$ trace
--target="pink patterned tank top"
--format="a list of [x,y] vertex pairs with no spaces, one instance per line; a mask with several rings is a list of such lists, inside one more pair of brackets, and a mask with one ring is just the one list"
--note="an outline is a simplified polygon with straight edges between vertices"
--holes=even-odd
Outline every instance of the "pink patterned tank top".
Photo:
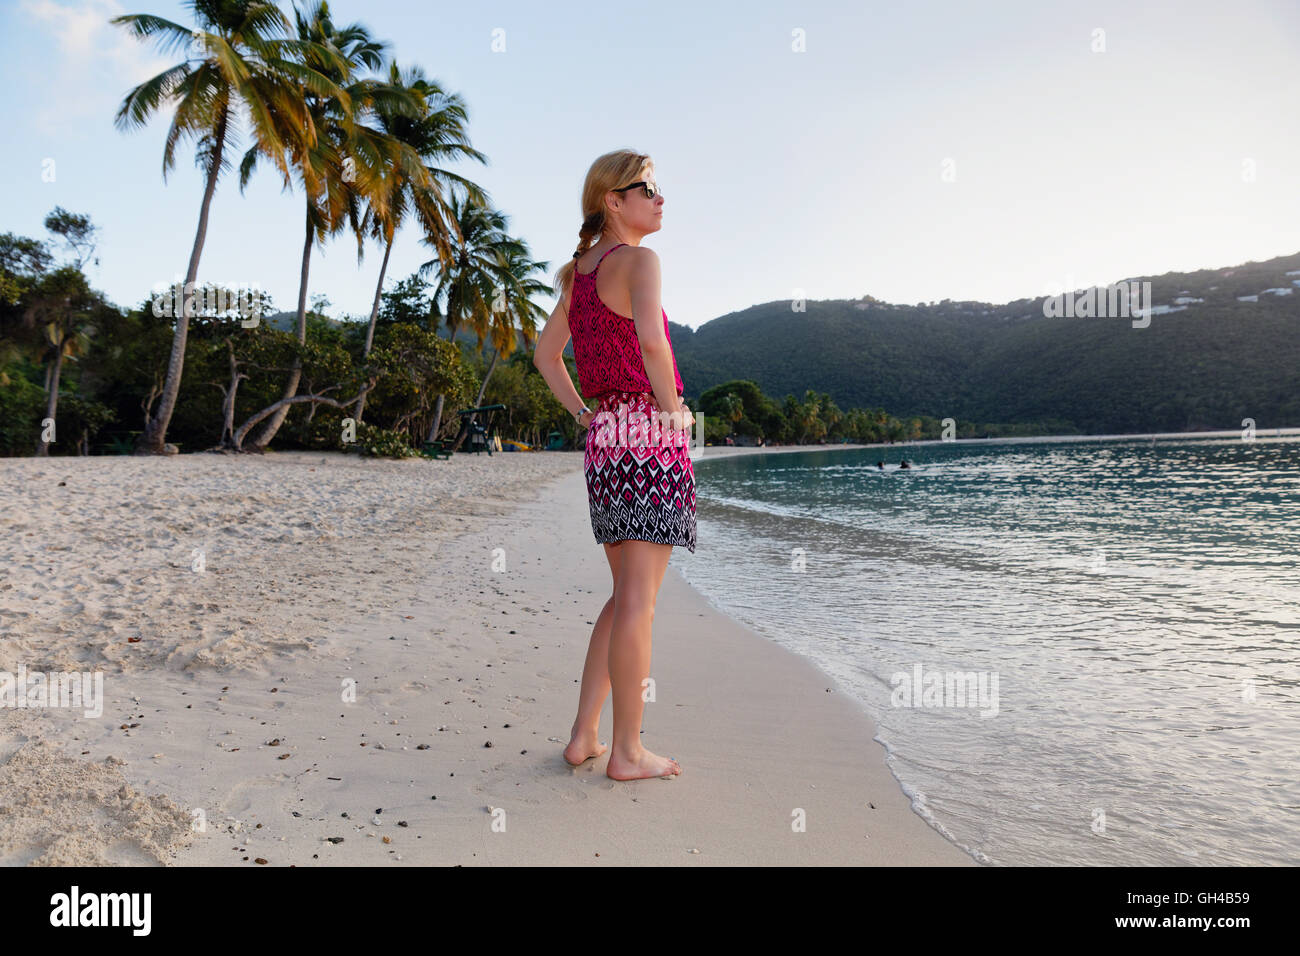
[[[634,320],[620,315],[605,306],[596,291],[596,276],[605,257],[625,243],[621,243],[606,251],[591,274],[582,274],[575,266],[568,319],[579,380],[579,390],[585,398],[593,399],[617,391],[653,393],[653,387],[646,374]],[[666,311],[662,310],[665,335],[669,343],[677,395],[685,394],[672,347]]]

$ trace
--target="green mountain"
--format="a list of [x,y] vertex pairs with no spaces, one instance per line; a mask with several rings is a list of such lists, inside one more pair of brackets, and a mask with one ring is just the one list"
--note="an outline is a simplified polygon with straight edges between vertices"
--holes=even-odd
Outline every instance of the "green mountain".
[[695,331],[672,323],[671,335],[680,371],[691,395],[732,379],[752,379],[769,396],[803,395],[806,389],[829,393],[840,407],[883,408],[900,417],[923,415],[984,423],[1044,423],[1051,430],[1091,434],[1241,428],[1243,418],[1253,418],[1259,428],[1300,425],[1300,254],[1226,268],[1127,278],[1151,283],[1149,324],[1141,329],[1128,317],[1046,317],[1041,297],[1002,304],[950,301],[912,306],[889,304],[873,299],[808,301],[804,312],[794,312],[789,301],[766,303],[710,321]]

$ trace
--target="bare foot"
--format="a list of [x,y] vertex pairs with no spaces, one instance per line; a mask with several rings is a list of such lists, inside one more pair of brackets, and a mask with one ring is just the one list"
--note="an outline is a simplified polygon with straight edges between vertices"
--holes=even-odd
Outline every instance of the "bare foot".
[[579,766],[587,760],[605,753],[608,749],[607,745],[600,743],[593,738],[582,738],[574,736],[564,750],[564,760],[572,766]]
[[633,760],[623,759],[612,753],[607,766],[606,775],[614,780],[632,780],[656,777],[667,777],[681,773],[681,766],[672,758],[659,756],[642,747],[637,758]]

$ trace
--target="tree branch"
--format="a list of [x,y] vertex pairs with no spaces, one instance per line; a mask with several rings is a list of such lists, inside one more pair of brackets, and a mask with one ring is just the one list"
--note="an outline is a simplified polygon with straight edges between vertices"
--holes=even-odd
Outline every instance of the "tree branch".
[[234,445],[242,450],[242,442],[247,433],[260,422],[276,412],[281,407],[295,403],[306,402],[325,404],[338,408],[344,408],[352,404],[375,387],[377,379],[371,378],[354,397],[342,401],[324,397],[323,393],[342,386],[331,386],[319,393],[282,398],[259,411],[246,420],[234,434]]

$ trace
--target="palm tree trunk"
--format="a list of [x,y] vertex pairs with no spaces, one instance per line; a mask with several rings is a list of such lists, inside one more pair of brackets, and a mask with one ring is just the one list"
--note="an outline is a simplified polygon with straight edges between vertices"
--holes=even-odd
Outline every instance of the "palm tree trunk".
[[[437,398],[435,407],[434,420],[428,436],[428,441],[434,441],[440,428],[442,414],[444,409],[445,395],[441,392]],[[457,329],[458,323],[449,323],[450,335],[449,340],[455,345],[455,336]]]
[[[310,200],[307,209],[305,242],[303,249],[297,315],[297,335],[299,343],[306,344],[306,302],[308,287],[309,267],[315,232],[312,222]],[[287,403],[279,407],[251,440],[250,444],[260,450],[265,448],[275,436],[289,411],[290,405]],[[282,399],[292,398],[296,395],[301,377],[301,358],[296,356],[291,368]]]
[[[385,252],[373,301],[369,324],[363,352],[363,358],[368,356],[372,350],[374,335],[381,298],[381,293],[393,242],[390,237],[385,248]],[[366,397],[364,393],[358,403],[354,417],[357,423],[362,422]]]
[[433,423],[428,436],[428,441],[434,441],[439,430],[441,420],[444,407],[445,397],[441,392],[436,399]]
[[232,449],[236,451],[242,450],[235,445],[234,438],[234,411],[236,384],[232,383],[223,397],[223,427],[219,447]]
[[239,382],[247,376],[239,371],[232,338],[226,339],[230,370],[230,385],[224,390],[223,401],[223,425],[221,439],[218,447],[238,451],[243,451],[235,441],[234,419],[235,407]]
[[489,379],[499,359],[500,355],[499,350],[494,349],[494,355],[486,371],[475,404],[475,408],[483,405],[484,397]]
[[[48,375],[48,387],[47,402],[45,418],[54,421],[56,416],[58,397],[58,391],[64,354],[64,344],[66,339],[61,336],[55,346],[55,357],[51,365]],[[36,457],[46,457],[49,453],[48,442],[39,441],[36,450]]]
[[136,453],[151,454],[164,454],[166,432],[176,405],[182,374],[188,334],[190,292],[194,287],[201,255],[205,242],[211,204],[220,170],[228,121],[228,112],[223,111],[215,132],[215,144],[207,172],[207,181],[201,207],[200,217],[183,288],[180,314],[176,319],[173,341],[159,407],[156,413],[147,418],[145,430],[138,441]]

